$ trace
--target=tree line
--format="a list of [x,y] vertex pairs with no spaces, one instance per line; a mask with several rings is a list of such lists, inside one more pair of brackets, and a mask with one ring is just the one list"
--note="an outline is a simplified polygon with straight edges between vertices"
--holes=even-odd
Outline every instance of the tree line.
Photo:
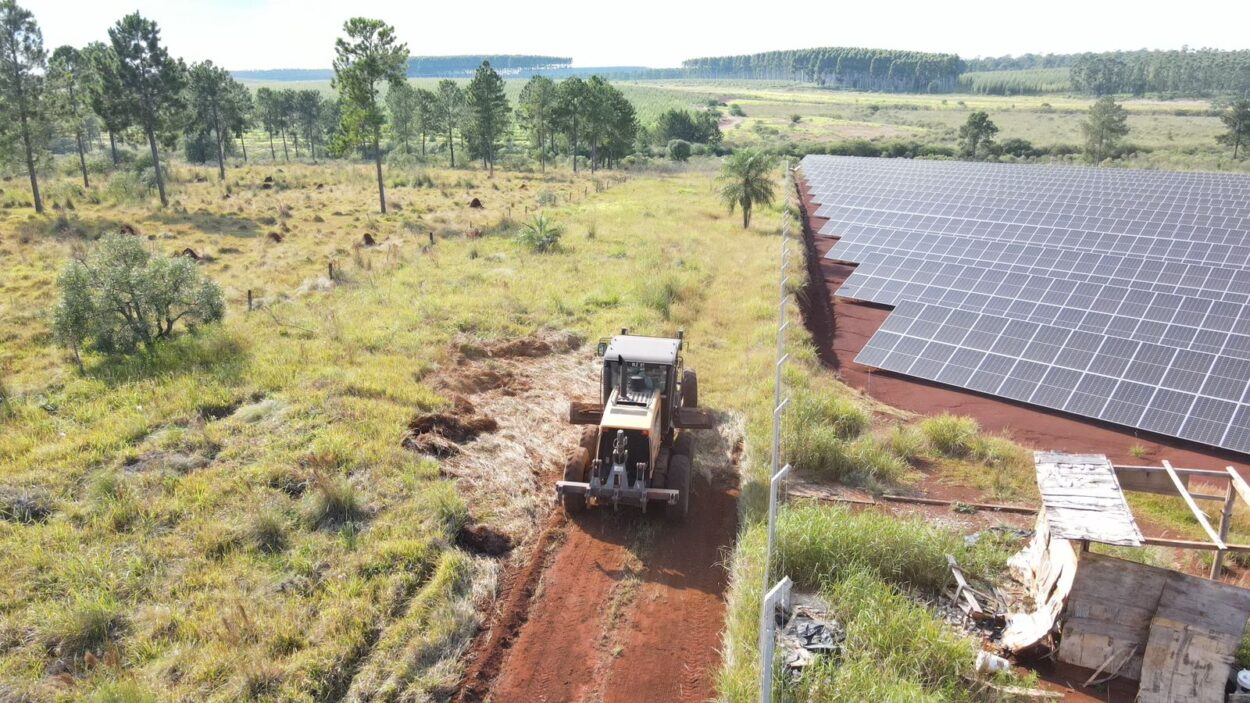
[[[82,47],[60,46],[49,56],[34,15],[11,0],[0,0],[0,156],[21,163],[28,174],[35,211],[44,212],[38,175],[51,157],[54,140],[68,136],[74,145],[84,187],[91,187],[87,156],[95,140],[107,135],[113,167],[120,165],[119,142],[146,146],[162,206],[169,205],[162,157],[181,143],[189,161],[216,162],[219,179],[225,180],[227,157],[239,153],[248,160],[246,134],[258,127],[267,135],[270,159],[310,156],[359,156],[375,162],[381,211],[386,210],[382,173],[386,148],[408,155],[432,145],[446,151],[450,166],[456,167],[458,146],[463,158],[478,160],[492,175],[504,148],[528,149],[545,169],[551,158],[570,156],[575,172],[583,161],[591,170],[614,166],[636,149],[641,130],[633,104],[617,89],[600,76],[573,77],[557,82],[541,75],[529,79],[515,108],[506,97],[504,79],[488,60],[478,62],[466,86],[446,78],[433,90],[415,89],[406,81],[414,60],[391,26],[377,19],[349,19],[335,45],[333,99],[313,90],[258,89],[254,95],[229,72],[209,61],[189,65],[168,53],[156,23],[133,12],[108,29],[108,39]],[[505,57],[512,67],[567,62],[560,57]],[[513,144],[516,126],[528,144]],[[471,57],[449,57],[444,69]]]
[[[1229,94],[1245,97],[1250,90],[1250,50],[1190,49],[1186,47],[1179,50],[1147,50],[1068,54],[1038,54],[970,59],[966,63],[970,72],[1017,71],[1048,69],[1068,69],[1071,90],[1098,95],[1128,94],[1141,96],[1147,94],[1199,96]],[[1069,87],[1055,85],[1052,79],[1050,92],[1059,92]]]
[[850,89],[892,92],[945,92],[955,89],[960,74],[965,70],[965,64],[957,55],[849,47],[828,47],[808,49],[766,52],[757,54],[689,59],[683,62],[682,67],[691,77],[714,78],[797,80]]

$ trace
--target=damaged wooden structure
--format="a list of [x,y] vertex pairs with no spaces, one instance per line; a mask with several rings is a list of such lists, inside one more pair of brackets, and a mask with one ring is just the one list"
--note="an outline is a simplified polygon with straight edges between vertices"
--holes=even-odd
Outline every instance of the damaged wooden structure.
[[[1177,468],[1165,461],[1161,467],[1116,466],[1102,455],[1035,452],[1035,461],[1041,504],[1032,541],[1009,562],[1014,575],[1025,586],[1027,607],[1008,615],[1002,645],[1017,655],[1041,648],[1054,651],[1054,636],[1058,633],[1057,659],[1096,671],[1090,683],[1118,676],[1139,682],[1138,702],[1153,703],[1176,701],[1222,701],[1233,658],[1250,618],[1250,591],[1218,582],[1225,553],[1250,551],[1250,546],[1226,543],[1233,507],[1238,499],[1250,504],[1250,488],[1232,467],[1221,471]],[[1125,489],[1181,497],[1209,539],[1196,541],[1146,537],[1140,532],[1124,495]],[[1130,547],[1151,545],[1216,551],[1210,580],[1090,552],[1091,542]],[[1196,503],[1201,500],[1222,502],[1219,525],[1214,527]],[[1226,488],[1222,494],[1190,492],[1191,481]]]

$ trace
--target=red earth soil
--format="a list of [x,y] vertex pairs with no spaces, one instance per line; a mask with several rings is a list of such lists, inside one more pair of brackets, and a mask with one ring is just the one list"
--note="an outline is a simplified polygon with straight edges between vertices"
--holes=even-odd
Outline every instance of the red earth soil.
[[[713,698],[725,608],[726,571],[723,566],[736,532],[738,490],[735,465],[715,471],[711,481],[695,476],[689,516],[681,525],[623,509],[618,514],[601,507],[569,521],[555,513],[528,559],[505,582],[498,616],[473,646],[468,673],[455,700],[469,702],[669,701],[699,703]],[[557,540],[547,534],[563,535],[563,542],[551,549]]]
[[[893,407],[924,415],[948,412],[975,418],[987,431],[1004,433],[1020,443],[1036,449],[1106,454],[1115,464],[1157,464],[1165,458],[1178,467],[1220,470],[1229,465],[1250,476],[1250,464],[1243,455],[1214,449],[1186,441],[1123,428],[1038,407],[885,372],[854,363],[854,358],[891,311],[886,307],[835,298],[835,292],[856,267],[831,261],[823,257],[838,239],[816,234],[828,220],[813,215],[819,206],[812,202],[806,185],[799,181],[812,286],[805,317],[824,362],[833,368],[842,381]],[[1136,444],[1146,449],[1144,458],[1134,457],[1129,450]]]

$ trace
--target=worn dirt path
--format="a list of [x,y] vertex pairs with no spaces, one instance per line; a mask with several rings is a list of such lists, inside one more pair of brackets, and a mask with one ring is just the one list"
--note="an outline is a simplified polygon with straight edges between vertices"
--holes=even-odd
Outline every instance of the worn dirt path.
[[484,630],[473,647],[467,676],[455,700],[464,702],[605,703],[631,701],[699,703],[713,698],[725,608],[726,562],[737,529],[737,445],[720,433],[706,432],[697,437],[695,452],[697,472],[688,520],[680,524],[626,510],[596,509],[569,521],[554,513],[533,551],[507,582],[491,627]]

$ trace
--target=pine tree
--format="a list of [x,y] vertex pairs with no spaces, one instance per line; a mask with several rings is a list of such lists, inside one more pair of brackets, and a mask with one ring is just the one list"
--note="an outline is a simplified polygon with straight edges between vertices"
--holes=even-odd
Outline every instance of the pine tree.
[[476,71],[466,90],[466,105],[469,116],[469,129],[470,145],[493,176],[497,150],[497,141],[508,128],[511,109],[507,101],[502,78],[491,67],[488,61],[483,61]]

